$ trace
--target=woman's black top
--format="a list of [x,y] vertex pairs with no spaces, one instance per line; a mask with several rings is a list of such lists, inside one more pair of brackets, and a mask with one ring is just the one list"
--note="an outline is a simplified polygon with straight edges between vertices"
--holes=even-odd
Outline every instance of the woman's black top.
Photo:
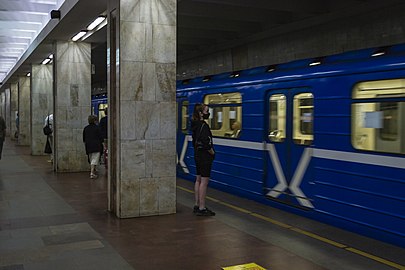
[[193,121],[191,122],[191,126],[193,142],[193,146],[195,147],[197,142],[197,140],[201,142],[202,148],[200,149],[199,147],[199,150],[209,150],[214,147],[213,146],[213,142],[211,130],[206,122],[202,120],[197,120],[199,121]]
[[85,144],[86,154],[101,152],[102,150],[102,141],[103,141],[99,127],[95,124],[90,124],[84,128],[83,133],[83,141]]

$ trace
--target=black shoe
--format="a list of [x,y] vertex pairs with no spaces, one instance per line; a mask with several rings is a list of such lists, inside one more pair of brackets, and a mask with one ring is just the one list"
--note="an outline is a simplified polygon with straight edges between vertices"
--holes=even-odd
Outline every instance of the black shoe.
[[199,210],[199,206],[195,205],[193,208],[193,213],[197,213]]
[[200,210],[200,208],[196,214],[198,216],[215,216],[215,212],[212,211],[207,208],[203,208],[205,209]]

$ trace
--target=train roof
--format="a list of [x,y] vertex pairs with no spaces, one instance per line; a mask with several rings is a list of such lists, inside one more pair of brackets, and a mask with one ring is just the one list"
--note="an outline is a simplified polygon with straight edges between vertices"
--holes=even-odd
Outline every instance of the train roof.
[[177,81],[177,91],[184,91],[214,88],[218,87],[235,86],[268,82],[272,82],[287,81],[317,77],[334,76],[344,74],[348,72],[372,72],[381,69],[382,67],[391,68],[405,67],[405,44],[379,48],[372,48],[346,52],[339,54],[315,58],[299,60],[281,64],[264,66],[238,71],[221,73],[222,74],[198,77],[191,79]]

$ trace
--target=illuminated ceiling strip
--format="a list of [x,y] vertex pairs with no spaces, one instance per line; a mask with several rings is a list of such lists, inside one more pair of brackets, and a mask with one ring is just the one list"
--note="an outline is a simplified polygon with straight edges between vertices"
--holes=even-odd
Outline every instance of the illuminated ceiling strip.
[[72,41],[76,41],[83,37],[85,35],[86,35],[87,32],[85,31],[81,31],[78,33],[73,37],[72,36]]
[[90,31],[92,31],[94,29],[104,21],[107,18],[103,16],[100,16],[96,18],[92,23],[87,26],[87,30]]

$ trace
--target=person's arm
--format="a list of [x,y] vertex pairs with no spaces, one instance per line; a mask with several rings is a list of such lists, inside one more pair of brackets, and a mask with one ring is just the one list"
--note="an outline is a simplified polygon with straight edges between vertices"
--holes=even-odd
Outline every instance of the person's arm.
[[201,133],[201,140],[203,144],[203,149],[208,151],[211,155],[214,155],[215,153],[212,147],[211,134],[210,129],[209,131],[209,126],[206,124],[205,123]]

